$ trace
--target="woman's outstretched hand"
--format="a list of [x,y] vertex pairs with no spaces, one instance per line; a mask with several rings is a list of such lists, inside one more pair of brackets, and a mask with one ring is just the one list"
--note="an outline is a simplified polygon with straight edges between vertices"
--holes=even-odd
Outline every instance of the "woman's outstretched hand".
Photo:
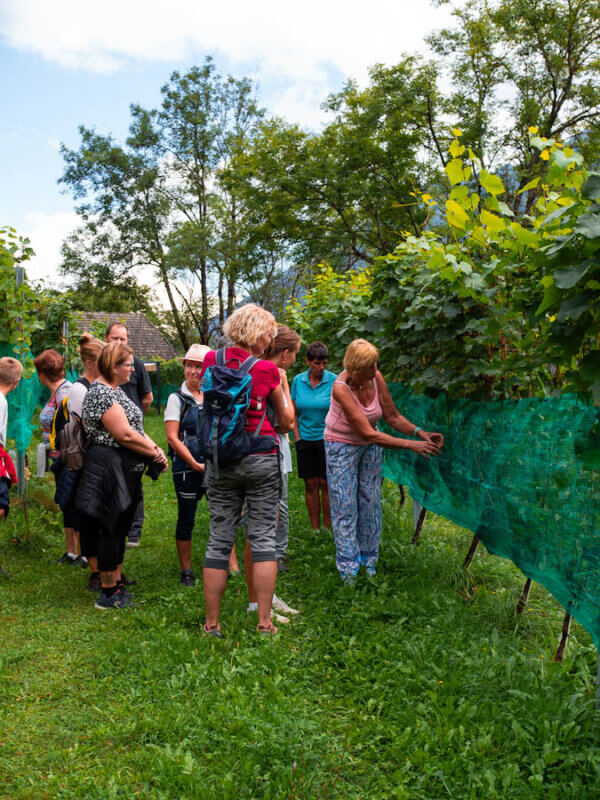
[[432,444],[437,448],[437,453],[441,450],[444,444],[444,438],[442,434],[437,432],[429,432],[421,430],[418,432],[418,436],[424,441],[430,442]]
[[422,441],[412,441],[409,449],[410,449],[427,459],[429,459],[431,455],[436,455],[440,452],[438,446],[429,440],[424,440]]

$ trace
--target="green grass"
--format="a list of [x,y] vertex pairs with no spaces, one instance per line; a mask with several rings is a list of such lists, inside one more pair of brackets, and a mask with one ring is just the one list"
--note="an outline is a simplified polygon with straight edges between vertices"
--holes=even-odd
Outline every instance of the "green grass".
[[[0,562],[13,576],[0,581],[0,797],[9,800],[239,798],[593,798],[598,797],[600,728],[594,706],[595,651],[585,630],[575,624],[563,666],[552,663],[563,612],[542,587],[534,586],[528,610],[521,618],[514,611],[524,577],[509,563],[479,551],[468,574],[461,566],[472,535],[434,516],[426,521],[420,547],[411,546],[411,505],[401,509],[397,487],[385,485],[384,534],[377,585],[359,584],[355,590],[339,586],[331,540],[311,535],[298,479],[291,483],[290,573],[279,582],[278,594],[303,611],[273,640],[254,634],[255,618],[247,615],[244,583],[234,578],[228,586],[221,612],[225,641],[202,638],[200,629],[204,608],[201,583],[192,589],[180,589],[173,537],[176,509],[170,476],[163,476],[156,484],[146,481],[146,521],[141,548],[126,553],[126,571],[138,580],[139,609],[122,612],[96,612],[84,572],[52,563],[65,549],[59,519],[43,505],[53,486],[31,481],[29,535],[25,531],[19,507],[0,529]],[[199,574],[208,526],[207,508],[202,501],[193,560]],[[149,418],[150,433],[162,437],[160,419]]]

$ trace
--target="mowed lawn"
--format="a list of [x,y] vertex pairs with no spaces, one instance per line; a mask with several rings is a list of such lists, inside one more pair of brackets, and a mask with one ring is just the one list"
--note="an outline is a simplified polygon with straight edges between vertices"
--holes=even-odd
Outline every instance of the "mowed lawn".
[[[290,573],[279,581],[277,594],[302,611],[273,639],[255,634],[256,615],[248,615],[244,580],[232,579],[222,608],[223,642],[201,636],[204,607],[201,581],[192,589],[181,589],[173,536],[177,508],[169,474],[154,483],[145,479],[146,520],[141,547],[126,554],[126,572],[137,580],[138,609],[119,612],[95,611],[85,571],[54,564],[65,548],[59,521],[51,507],[52,483],[31,480],[28,535],[18,507],[0,529],[0,562],[12,577],[0,579],[0,797],[9,800],[71,798],[75,800],[217,798],[410,798],[597,798],[600,794],[600,714],[594,707],[596,652],[586,631],[575,624],[563,666],[552,663],[564,612],[540,586],[534,586],[527,613],[518,618],[514,609],[524,578],[514,566],[479,549],[468,573],[461,566],[472,535],[437,517],[427,518],[419,548],[411,546],[412,518],[410,502],[402,509],[398,488],[387,483],[384,490],[384,534],[377,584],[360,581],[355,590],[339,585],[331,538],[310,534],[299,480],[291,481]],[[200,575],[209,519],[203,500],[195,534],[194,566]],[[163,440],[161,419],[148,418],[149,433]]]

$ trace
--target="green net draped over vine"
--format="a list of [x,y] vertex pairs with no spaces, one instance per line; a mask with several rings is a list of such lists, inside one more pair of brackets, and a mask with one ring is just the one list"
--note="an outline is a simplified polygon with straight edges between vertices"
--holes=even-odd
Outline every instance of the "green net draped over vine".
[[385,451],[384,476],[409,488],[411,496],[427,509],[473,531],[491,553],[513,560],[526,576],[542,584],[589,632],[598,648],[600,639],[600,410],[575,396],[496,402],[476,402],[449,400],[445,395],[435,399],[413,395],[404,385],[392,384],[389,389],[400,412],[423,429],[442,432],[446,438],[443,453],[429,461],[409,451]]
[[[33,432],[37,426],[37,420],[35,412],[40,400],[42,387],[35,372],[31,377],[21,379],[16,389],[9,393],[7,397],[8,407],[8,424],[7,435],[8,439],[14,439],[18,452],[24,452],[30,443]],[[5,356],[19,357],[19,353],[15,350],[12,344],[0,343],[0,357]]]

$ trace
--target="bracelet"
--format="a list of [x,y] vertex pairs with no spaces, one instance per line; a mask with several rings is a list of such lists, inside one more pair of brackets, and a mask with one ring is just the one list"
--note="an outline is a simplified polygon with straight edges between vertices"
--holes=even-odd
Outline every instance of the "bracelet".
[[416,427],[413,433],[413,436],[416,436],[418,432],[422,430],[420,427]]

